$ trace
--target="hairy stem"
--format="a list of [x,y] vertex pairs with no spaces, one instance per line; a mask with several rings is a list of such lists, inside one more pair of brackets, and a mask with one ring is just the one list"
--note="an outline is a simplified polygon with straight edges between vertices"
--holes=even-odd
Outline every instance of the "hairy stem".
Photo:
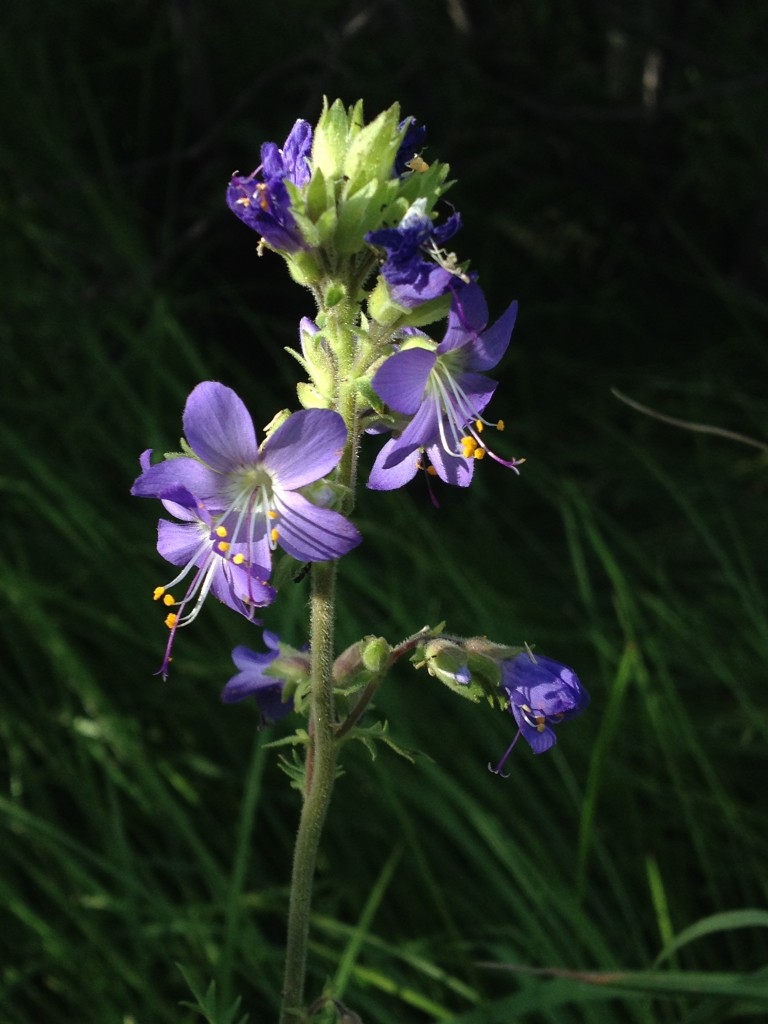
[[281,1024],[295,1024],[301,1016],[303,997],[312,891],[318,848],[332,792],[336,769],[336,745],[334,735],[334,713],[332,676],[336,562],[313,564],[312,569],[311,625],[310,635],[312,668],[311,722],[313,731],[312,746],[312,775],[308,780],[295,844],[289,906]]

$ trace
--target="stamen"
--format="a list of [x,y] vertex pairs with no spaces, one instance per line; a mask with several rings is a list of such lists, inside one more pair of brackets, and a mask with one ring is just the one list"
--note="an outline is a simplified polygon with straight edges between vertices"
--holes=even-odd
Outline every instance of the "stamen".
[[488,764],[488,769],[494,774],[499,775],[503,778],[509,778],[509,773],[504,773],[501,771],[506,761],[521,735],[521,729],[518,729],[516,734],[507,750],[495,768],[491,767],[490,761]]
[[165,617],[164,623],[169,630],[173,629],[176,625],[178,620],[178,615],[175,613],[170,613]]
[[153,600],[156,601],[160,599],[166,592],[166,588],[163,586],[156,586],[153,591]]

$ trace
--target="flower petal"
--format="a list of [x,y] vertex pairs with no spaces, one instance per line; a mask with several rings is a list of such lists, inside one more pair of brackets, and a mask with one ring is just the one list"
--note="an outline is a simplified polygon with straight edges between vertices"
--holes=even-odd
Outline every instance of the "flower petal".
[[478,338],[469,348],[466,365],[468,369],[485,371],[497,365],[508,348],[512,331],[516,321],[518,305],[515,300],[495,324],[482,333]]
[[339,512],[317,507],[296,491],[281,491],[274,492],[275,506],[278,516],[276,524],[279,545],[291,556],[303,562],[331,560],[340,557],[358,545],[362,538],[356,527]]
[[195,459],[187,457],[180,457],[166,460],[150,467],[137,478],[131,489],[131,495],[164,498],[167,494],[172,501],[172,495],[182,487],[203,501],[216,494],[220,488],[220,478],[215,472]]
[[371,383],[374,390],[390,408],[405,415],[411,415],[416,412],[422,401],[430,373],[436,364],[436,353],[420,346],[395,353],[386,360],[375,374]]
[[401,458],[393,458],[395,439],[391,439],[383,446],[374,463],[367,484],[368,488],[375,490],[389,490],[396,489],[408,483],[415,475],[421,464],[420,448],[414,448],[409,452],[403,453]]
[[[183,418],[184,432],[191,449],[209,466],[220,472],[227,472],[242,465],[254,462],[259,454],[255,431],[251,417],[239,396],[230,388],[218,382],[207,381],[196,386],[188,397]],[[188,485],[190,490],[198,497],[206,497]]]
[[466,344],[484,329],[488,320],[488,308],[482,289],[475,282],[455,288],[451,304],[446,333],[438,348],[438,353],[442,353]]
[[281,490],[292,490],[316,481],[327,474],[338,464],[347,438],[347,431],[342,417],[331,409],[306,409],[292,414],[262,445],[260,459],[263,466],[268,469],[276,487]]
[[427,447],[427,454],[439,477],[446,484],[463,487],[467,487],[472,483],[475,462],[474,458],[467,458],[452,456],[446,453],[441,444],[434,444]]
[[192,561],[197,562],[198,558],[208,550],[210,545],[200,531],[196,523],[178,523],[162,519],[158,523],[158,536],[157,549],[159,554],[170,563],[176,565],[185,565]]

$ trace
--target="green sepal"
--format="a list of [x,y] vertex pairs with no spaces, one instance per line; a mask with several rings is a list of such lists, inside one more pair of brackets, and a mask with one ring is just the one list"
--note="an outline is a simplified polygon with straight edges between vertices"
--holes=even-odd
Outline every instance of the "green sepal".
[[349,145],[350,125],[358,124],[362,127],[362,100],[348,114],[341,100],[336,99],[329,108],[327,98],[324,98],[323,111],[313,134],[312,157],[313,174],[316,169],[320,169],[325,177],[331,181],[342,177],[346,152]]
[[323,272],[317,257],[312,250],[300,250],[294,253],[284,256],[287,267],[291,277],[297,283],[306,287],[310,287],[322,280]]
[[382,112],[369,124],[364,126],[355,134],[345,155],[343,167],[347,181],[345,190],[346,196],[351,196],[369,181],[384,181],[390,178],[394,162],[403,132],[398,131],[399,105],[395,104],[387,110]]
[[382,400],[374,390],[371,383],[372,378],[371,374],[361,378],[355,382],[357,390],[363,400],[362,407],[368,406],[380,415],[384,415],[386,407]]
[[318,408],[332,408],[334,403],[332,398],[327,398],[322,396],[314,385],[308,382],[298,382],[296,386],[297,395],[299,402],[303,408],[307,409]]
[[354,194],[343,198],[339,201],[338,214],[338,221],[335,238],[335,247],[340,253],[349,254],[359,252],[365,245],[364,237],[367,232],[378,229],[382,223],[382,208],[387,206],[398,188],[398,182],[394,180],[383,183],[373,180],[366,183]]

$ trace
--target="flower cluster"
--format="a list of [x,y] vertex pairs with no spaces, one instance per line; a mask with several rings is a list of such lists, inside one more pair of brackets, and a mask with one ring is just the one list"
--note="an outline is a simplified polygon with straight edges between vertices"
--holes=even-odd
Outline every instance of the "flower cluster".
[[[183,419],[188,454],[181,454],[152,465],[148,451],[141,458],[142,472],[133,485],[132,495],[159,498],[176,521],[160,520],[157,551],[170,562],[183,568],[169,584],[155,588],[155,599],[174,609],[165,621],[171,633],[161,671],[167,675],[172,643],[177,629],[193,621],[210,591],[232,608],[252,620],[256,609],[271,603],[275,592],[269,584],[273,553],[279,546],[298,561],[309,562],[335,559],[351,551],[361,540],[358,529],[337,511],[312,502],[301,491],[329,474],[338,464],[348,433],[340,414],[326,409],[299,410],[283,421],[259,447],[251,416],[236,393],[219,382],[202,382],[188,396]],[[169,591],[191,576],[185,596],[177,601]]]
[[[298,119],[281,147],[272,141],[261,146],[259,166],[250,175],[232,175],[225,200],[237,217],[260,237],[259,246],[281,254],[295,280],[309,286],[318,304],[315,317],[300,320],[298,352],[288,348],[310,378],[296,385],[301,410],[275,418],[261,444],[246,406],[229,387],[209,380],[190,393],[183,415],[184,450],[155,463],[145,451],[132,494],[160,499],[168,516],[158,526],[158,551],[179,573],[153,594],[168,610],[169,637],[161,672],[167,673],[176,630],[194,621],[209,593],[250,621],[276,597],[272,560],[278,548],[304,564],[337,560],[361,542],[357,528],[339,509],[350,510],[360,438],[384,437],[367,482],[371,491],[391,490],[408,484],[420,468],[450,485],[466,488],[472,482],[476,462],[486,457],[516,473],[523,459],[504,457],[488,446],[488,432],[504,429],[504,420],[485,418],[498,383],[489,376],[507,351],[518,312],[514,301],[493,321],[476,273],[445,247],[461,228],[461,215],[444,201],[448,166],[422,158],[427,130],[394,106],[365,124],[361,102],[348,109],[339,102],[325,105],[316,127]],[[539,754],[556,742],[553,726],[583,711],[590,699],[572,669],[523,649],[443,637],[437,628],[423,647],[418,639],[420,664],[461,696],[501,701],[517,720],[518,732],[495,770],[498,774],[520,736]],[[307,654],[293,650],[266,631],[266,654],[239,647],[232,653],[238,672],[225,686],[221,699],[229,703],[253,696],[265,720],[281,717],[292,705],[292,696],[309,671]],[[354,671],[342,665],[336,684],[347,696],[358,685],[378,686],[370,645],[365,660],[354,645]],[[424,329],[442,320],[447,321],[439,342]],[[395,656],[382,637],[387,661]],[[179,599],[171,591],[186,586]]]

